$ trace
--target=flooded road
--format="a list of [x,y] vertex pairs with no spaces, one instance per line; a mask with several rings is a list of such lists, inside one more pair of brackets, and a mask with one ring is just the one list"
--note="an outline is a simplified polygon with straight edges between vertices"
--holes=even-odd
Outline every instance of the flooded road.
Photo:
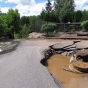
[[61,83],[64,87],[65,88],[88,88],[88,74],[78,74],[71,72],[63,70],[62,67],[65,65],[69,65],[70,63],[69,64],[69,59],[70,57],[63,56],[58,54],[55,55],[54,55],[49,59],[48,59],[47,63],[48,61],[48,66],[47,67],[49,71],[57,80],[61,82]]

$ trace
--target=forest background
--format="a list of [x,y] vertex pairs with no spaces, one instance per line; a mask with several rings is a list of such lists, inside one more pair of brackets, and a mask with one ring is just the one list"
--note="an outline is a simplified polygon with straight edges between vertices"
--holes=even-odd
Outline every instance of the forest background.
[[[20,38],[24,38],[28,37],[28,35],[32,32],[41,32],[41,29],[42,25],[52,23],[56,23],[54,24],[60,23],[58,24],[62,23],[60,24],[64,23],[62,24],[69,23],[85,23],[85,20],[88,24],[88,11],[84,9],[85,10],[75,10],[76,4],[75,6],[74,0],[54,0],[54,4],[52,5],[50,1],[51,0],[47,0],[47,2],[45,8],[43,8],[41,13],[39,14],[41,15],[35,16],[24,16],[20,17],[20,15],[18,11],[18,9],[9,9],[7,13],[2,13],[0,10],[0,39],[9,39]],[[86,29],[82,29],[83,31],[87,31],[87,29],[85,30]],[[63,29],[59,29],[57,30],[61,30]],[[71,28],[70,31],[72,30]],[[73,26],[72,24],[71,26]]]

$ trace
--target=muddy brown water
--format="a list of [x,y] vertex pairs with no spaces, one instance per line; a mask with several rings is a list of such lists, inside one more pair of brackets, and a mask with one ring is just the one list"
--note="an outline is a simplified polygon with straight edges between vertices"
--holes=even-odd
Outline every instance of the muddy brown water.
[[63,56],[58,54],[53,55],[52,58],[51,56],[49,60],[48,58],[47,64],[48,62],[48,66],[47,67],[50,73],[60,82],[61,82],[61,83],[64,87],[65,88],[88,88],[88,74],[87,73],[85,74],[77,74],[72,72],[66,71],[62,69],[62,66],[71,64],[69,62],[70,57]]

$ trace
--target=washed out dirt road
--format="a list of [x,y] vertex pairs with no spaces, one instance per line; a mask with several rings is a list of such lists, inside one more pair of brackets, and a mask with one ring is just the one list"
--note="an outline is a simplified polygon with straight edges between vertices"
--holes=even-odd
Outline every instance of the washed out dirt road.
[[[6,53],[5,52],[0,54],[0,88],[61,88],[63,87],[59,85],[58,87],[55,82],[55,81],[52,76],[51,76],[49,72],[53,72],[54,73],[56,68],[57,72],[58,70],[57,75],[54,75],[54,76],[57,80],[61,82],[62,86],[65,83],[66,87],[68,82],[69,82],[70,87],[67,88],[72,88],[71,85],[74,85],[76,83],[78,85],[80,85],[80,81],[79,84],[77,83],[78,79],[74,79],[73,77],[72,79],[73,75],[71,75],[72,80],[70,81],[66,80],[66,76],[68,76],[62,71],[58,71],[62,68],[58,67],[53,69],[52,64],[50,63],[56,64],[54,61],[57,61],[57,63],[58,64],[59,64],[58,61],[65,64],[66,62],[67,64],[68,60],[66,61],[60,61],[61,59],[58,58],[60,57],[56,55],[56,57],[52,56],[56,59],[54,60],[50,59],[49,64],[50,68],[46,69],[48,68],[44,66],[40,63],[40,62],[43,57],[44,59],[43,51],[48,48],[48,46],[53,44],[60,43],[72,42],[72,40],[69,41],[67,40],[64,41],[59,39],[39,40],[33,39],[29,39],[25,40],[20,40],[20,43],[18,47],[14,50],[10,52]],[[82,83],[84,83],[85,86],[81,87],[75,86],[77,87],[72,87],[75,88],[87,88],[88,85],[85,85],[85,83],[88,84],[87,81],[88,81],[87,77],[84,77],[84,80],[80,79]],[[87,41],[85,45],[87,45],[88,43]],[[68,73],[66,74],[71,74],[71,73],[66,72]],[[81,46],[83,44],[82,42]],[[52,70],[50,71],[49,69],[50,69]],[[60,77],[60,78],[57,77],[61,76]],[[73,82],[74,84],[72,84]],[[67,78],[68,80],[68,77]]]
[[43,57],[42,52],[44,49],[43,44],[45,41],[41,43],[41,44],[40,46],[40,41],[36,42],[38,41],[22,40],[21,41],[18,47],[14,50],[10,52],[6,52],[0,53],[0,88],[58,88],[58,87],[55,83],[53,79],[47,69],[47,68],[42,65],[41,65],[40,61]]

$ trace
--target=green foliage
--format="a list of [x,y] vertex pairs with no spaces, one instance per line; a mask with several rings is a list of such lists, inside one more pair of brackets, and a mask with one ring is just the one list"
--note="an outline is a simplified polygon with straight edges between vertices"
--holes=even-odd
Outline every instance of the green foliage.
[[76,10],[75,12],[72,12],[71,16],[72,14],[72,22],[76,22]]
[[82,15],[82,11],[79,10],[77,11],[75,16],[76,20],[75,22],[81,22]]
[[83,28],[84,29],[87,31],[88,31],[88,20],[84,21],[81,23],[81,25]]
[[[88,12],[87,10],[81,11],[82,10],[74,11],[75,5],[74,0],[54,0],[54,9],[53,7],[50,1],[51,0],[47,0],[48,2],[46,4],[45,9],[43,9],[43,10],[39,16],[22,16],[20,19],[20,15],[17,9],[13,10],[14,9],[9,9],[7,13],[5,14],[0,11],[0,38],[21,38],[19,37],[23,38],[27,37],[29,33],[33,31],[37,31],[40,32],[40,27],[41,29],[41,31],[46,33],[49,34],[53,34],[53,33],[55,30],[57,25],[49,23],[49,24],[44,24],[44,23],[46,22],[44,21],[51,22],[65,22],[63,23],[72,22],[79,22],[83,21],[82,22],[81,26],[83,27],[82,31],[88,31]],[[67,28],[67,31],[72,32],[76,31],[75,30],[75,28],[78,29],[78,28],[73,26],[74,25],[72,25]],[[64,27],[60,25],[58,30],[63,31]],[[81,27],[79,28],[80,30],[81,28]],[[42,25],[42,27],[40,26]]]
[[[74,0],[54,0],[54,9],[55,7],[54,11],[57,16],[58,14],[58,18],[60,19],[60,22],[66,22],[70,21],[69,17],[74,10],[75,6]],[[70,16],[70,18],[71,18],[71,17]]]
[[73,29],[74,27],[74,25],[69,25],[68,27],[69,29]]
[[64,8],[68,8],[66,9],[72,12],[74,11],[75,5],[74,0],[54,0],[55,13],[55,14],[59,14],[59,12]]
[[67,28],[68,31],[71,32],[75,32],[75,26],[73,25],[69,25]]
[[82,16],[81,20],[82,22],[88,20],[88,10],[84,10],[83,12],[82,10]]
[[27,37],[30,31],[31,32],[35,30],[35,21],[41,18],[38,16],[29,16],[31,17],[27,16],[24,16],[20,18],[20,14],[19,14],[17,9],[13,10],[14,9],[9,9],[7,13],[8,14],[2,14],[4,13],[0,12],[0,38],[4,37],[5,38],[9,38],[13,39],[14,38],[18,38],[23,37],[21,38],[26,37]]
[[[20,21],[21,25],[21,29],[19,35],[17,34],[16,36],[21,38],[25,38],[28,37],[29,33],[35,30],[35,21],[37,20],[37,16],[29,16],[31,17],[27,16],[22,16],[24,17],[21,17]],[[38,18],[39,20],[39,15]]]
[[15,39],[20,38],[20,34],[14,33],[14,35]]
[[46,2],[46,7],[44,8],[46,8],[45,12],[47,13],[51,13],[52,9],[52,5],[50,1],[51,0],[48,0],[47,4]]
[[22,27],[22,31],[21,29],[19,36],[22,38],[24,38],[28,37],[28,36],[30,32],[30,28],[28,26],[27,27],[25,23]]
[[6,33],[6,29],[5,31],[6,27],[5,20],[5,15],[1,13],[0,14],[0,38],[4,38]]
[[50,17],[52,13],[52,5],[50,1],[51,0],[47,0],[48,2],[46,4],[45,10],[44,8],[41,13],[41,18],[46,21],[47,21],[47,24],[49,22],[51,18]]
[[9,37],[10,38],[14,38],[14,33],[19,33],[20,31],[20,14],[19,14],[17,9],[13,10],[14,9],[9,9],[9,10],[6,16],[6,22],[7,28],[6,26],[7,34]]
[[29,27],[30,31],[34,31],[35,27],[35,22],[37,19],[37,17],[35,16],[30,16],[30,20],[29,23],[30,21]]
[[25,25],[25,23],[27,27],[30,23],[30,17],[28,16],[22,16],[20,20],[21,25]]
[[74,22],[81,22],[82,16],[83,15],[81,10],[80,10],[73,12],[73,15],[72,13],[73,17],[72,19],[73,21]]
[[42,32],[46,32],[47,34],[51,32],[54,32],[56,29],[57,25],[52,23],[48,23],[50,24],[43,24],[41,28],[41,29]]

